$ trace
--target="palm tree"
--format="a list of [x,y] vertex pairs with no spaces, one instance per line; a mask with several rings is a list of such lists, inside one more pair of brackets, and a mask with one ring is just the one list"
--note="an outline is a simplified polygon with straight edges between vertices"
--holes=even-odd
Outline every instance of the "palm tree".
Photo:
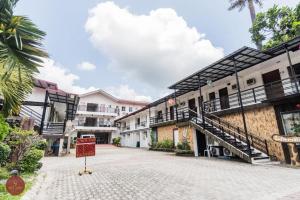
[[[260,5],[258,6],[262,6],[262,1],[264,0],[229,0],[230,4],[230,8],[229,6],[228,10],[239,9],[239,11],[242,11],[245,6],[248,5],[248,9],[249,9],[252,22],[252,24],[253,24],[256,18],[256,13],[254,5],[254,3]],[[256,44],[257,48],[260,49],[262,48],[262,44],[263,43],[259,42],[257,43]]]
[[17,16],[13,15],[13,9],[18,1],[19,0],[0,0],[0,95],[3,99],[3,107],[2,112],[6,115],[17,112],[22,102],[26,97],[27,94],[31,92],[32,88],[34,75],[39,72],[37,68],[42,66],[43,62],[42,58],[48,57],[48,55],[42,48],[42,41],[45,35],[43,31],[39,30],[37,26],[28,18],[23,16]]

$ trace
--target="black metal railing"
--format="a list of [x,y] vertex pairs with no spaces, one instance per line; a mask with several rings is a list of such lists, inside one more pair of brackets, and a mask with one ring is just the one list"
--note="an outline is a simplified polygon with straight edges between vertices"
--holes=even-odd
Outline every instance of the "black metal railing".
[[252,133],[248,131],[246,135],[246,133],[243,129],[238,126],[234,125],[223,119],[210,113],[205,112],[205,121],[211,123],[216,126],[221,130],[234,137],[235,140],[238,139],[243,142],[244,142],[248,145],[263,152],[268,155],[269,155],[268,142],[266,139],[260,138]]
[[145,128],[147,125],[147,121],[143,121],[139,123],[135,123],[135,129],[141,128]]
[[[287,96],[299,93],[300,85],[300,75],[295,77],[291,77],[270,83],[242,91],[241,92],[241,96],[244,106],[260,103],[266,100],[270,100]],[[239,98],[238,97],[238,93],[234,93],[226,97],[218,98],[214,100],[203,102],[205,112],[212,112],[219,111],[227,109],[236,108],[240,106]]]
[[193,116],[192,112],[189,112],[189,108],[187,107],[181,107],[183,108],[178,108],[176,113],[176,109],[175,108],[174,113],[170,113],[168,112],[167,114],[165,113],[160,114],[153,117],[150,117],[150,126],[152,125],[164,123],[169,122],[184,121],[188,120]]

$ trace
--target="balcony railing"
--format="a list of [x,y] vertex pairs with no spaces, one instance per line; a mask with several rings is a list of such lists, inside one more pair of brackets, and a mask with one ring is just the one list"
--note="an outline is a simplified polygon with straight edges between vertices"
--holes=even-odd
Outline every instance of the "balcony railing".
[[[249,89],[247,90],[241,91],[241,98],[244,106],[251,105],[264,102],[263,101],[276,99],[299,93],[299,85],[300,77],[299,75],[295,77],[291,77],[270,83]],[[226,96],[228,97],[217,98],[213,100],[204,102],[204,108],[206,112],[214,112],[223,110],[228,109],[236,108],[240,106],[239,98],[238,97],[238,92],[233,94]]]
[[101,106],[96,109],[92,110],[88,110],[86,105],[79,105],[78,107],[78,111],[81,111],[94,112],[110,113],[114,113],[118,114],[119,113],[119,109],[115,108],[107,107],[101,107]]
[[139,123],[136,123],[135,125],[135,129],[145,128],[147,125],[147,121],[143,121]]
[[[193,112],[189,112],[189,108],[188,107],[184,107],[182,108],[178,108],[177,111],[177,115],[175,110],[174,113],[164,113],[160,115],[157,115],[153,117],[150,117],[150,126],[154,126],[152,125],[158,124],[170,122],[180,121],[184,121],[188,120],[191,116],[192,118],[194,114]],[[195,110],[197,110],[196,107]]]
[[91,127],[113,127],[113,124],[110,122],[101,122],[93,124],[88,124],[84,122],[78,122],[77,124],[78,126]]

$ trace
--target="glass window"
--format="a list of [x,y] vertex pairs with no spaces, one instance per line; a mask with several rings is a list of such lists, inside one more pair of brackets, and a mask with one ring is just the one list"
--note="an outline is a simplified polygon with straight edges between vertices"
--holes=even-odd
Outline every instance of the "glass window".
[[133,108],[131,107],[129,107],[129,112],[132,112],[133,110]]
[[122,111],[126,111],[126,107],[124,106],[122,106]]
[[291,112],[287,112],[281,113],[282,122],[284,129],[285,135],[296,135],[294,134],[300,135],[300,111],[295,111]]

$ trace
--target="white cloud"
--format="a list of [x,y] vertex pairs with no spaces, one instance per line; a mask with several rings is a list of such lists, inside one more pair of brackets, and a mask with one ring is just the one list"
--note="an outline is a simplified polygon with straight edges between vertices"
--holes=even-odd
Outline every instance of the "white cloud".
[[114,86],[105,88],[105,91],[114,96],[118,98],[129,100],[142,101],[151,102],[152,100],[153,99],[149,96],[139,95],[135,90],[131,88],[127,85],[119,85],[118,87],[114,87]]
[[65,68],[60,64],[50,59],[46,59],[45,61],[44,59],[44,67],[40,68],[40,72],[37,76],[37,78],[53,82],[58,84],[59,89],[69,92],[80,94],[94,90],[97,88],[93,87],[85,88],[78,85],[74,82],[79,81],[80,77],[72,73],[67,69]]
[[176,13],[173,9],[163,8],[152,10],[148,15],[138,15],[131,13],[128,9],[118,7],[114,2],[100,3],[89,12],[89,16],[85,26],[86,30],[90,35],[90,39],[93,44],[110,59],[110,67],[124,73],[125,77],[134,79],[141,83],[145,83],[156,88],[166,88],[170,84],[194,72],[220,58],[224,56],[223,49],[214,47],[210,41],[204,37],[206,36],[198,32],[195,27],[189,27],[186,21]]
[[[49,59],[45,59],[44,62],[44,67],[40,68],[40,72],[41,73],[37,74],[37,78],[53,82],[58,84],[59,89],[61,89],[67,92],[69,92],[77,94],[81,94],[99,89],[93,86],[87,88],[79,86],[75,83],[81,78],[79,76],[74,74],[60,64],[55,62],[54,60]],[[118,86],[113,86],[105,88],[105,91],[111,94],[116,97],[129,100],[145,101],[149,101],[150,102],[152,100],[150,96],[146,96],[140,95],[133,89],[131,88],[127,85],[120,85]]]
[[93,64],[89,62],[85,61],[84,61],[77,66],[78,68],[78,69],[86,71],[91,71],[96,69],[96,66]]

